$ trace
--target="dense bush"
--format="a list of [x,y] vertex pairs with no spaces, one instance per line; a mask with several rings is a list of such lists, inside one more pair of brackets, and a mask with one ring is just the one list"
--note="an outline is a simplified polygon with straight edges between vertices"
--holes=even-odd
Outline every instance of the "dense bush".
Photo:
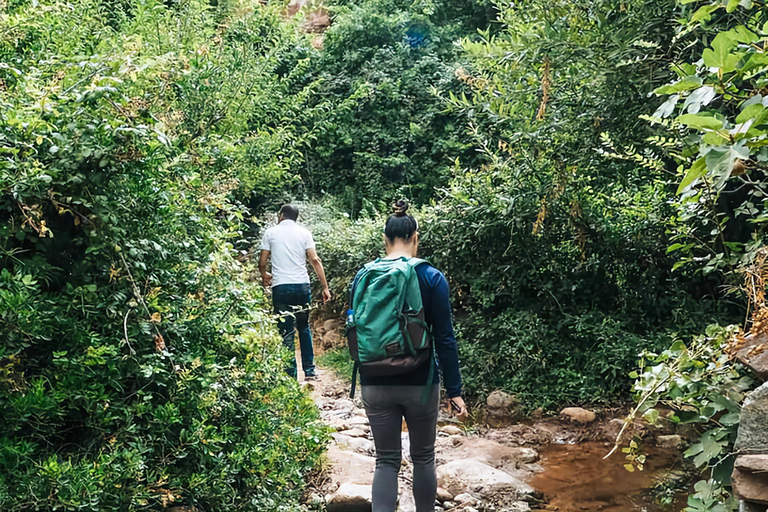
[[465,130],[467,116],[447,112],[436,96],[437,91],[456,90],[463,87],[456,75],[458,49],[454,42],[462,35],[487,26],[493,15],[492,5],[481,0],[448,2],[385,0],[370,0],[363,2],[328,2],[335,16],[333,24],[324,34],[323,50],[308,55],[303,74],[292,74],[292,88],[302,100],[292,124],[304,159],[292,169],[302,178],[306,192],[313,196],[321,192],[333,194],[344,209],[356,212],[368,201],[380,207],[402,195],[427,201],[450,176],[452,162],[458,157],[471,162],[476,156],[470,135]]
[[[661,102],[647,96],[670,78],[669,63],[688,54],[672,50],[677,24],[672,1],[636,1],[617,6],[614,2],[528,2],[521,4],[496,3],[499,23],[492,30],[462,39],[464,54],[453,62],[457,82],[435,91],[450,116],[476,149],[472,158],[455,152],[448,178],[419,211],[424,255],[445,272],[451,282],[468,392],[480,394],[502,387],[520,393],[530,406],[608,400],[627,395],[630,384],[627,376],[642,349],[666,347],[673,334],[694,334],[715,319],[731,319],[737,308],[730,309],[721,299],[722,277],[672,269],[677,260],[666,252],[672,242],[668,229],[674,210],[674,188],[668,182],[675,161],[664,153],[670,144],[642,117]],[[384,219],[375,213],[391,195],[387,192],[374,196],[360,189],[357,199],[370,201],[372,208],[362,208],[357,223],[338,217],[339,228],[320,233],[331,275],[342,274],[344,284],[356,268],[375,253],[380,234],[369,224],[382,225]],[[328,177],[320,184],[329,188],[341,181]],[[345,47],[346,54],[356,55],[352,40]]]
[[10,3],[0,15],[5,29],[0,46],[0,272],[0,508],[5,511],[50,510],[154,510],[173,504],[197,505],[206,510],[296,510],[303,475],[317,463],[326,437],[311,400],[283,372],[280,346],[260,290],[246,283],[234,247],[246,211],[236,200],[276,196],[290,180],[285,173],[291,154],[281,152],[282,132],[253,127],[249,115],[279,81],[277,53],[303,41],[275,9],[256,2],[221,2],[215,7],[198,1],[105,3],[95,0]]

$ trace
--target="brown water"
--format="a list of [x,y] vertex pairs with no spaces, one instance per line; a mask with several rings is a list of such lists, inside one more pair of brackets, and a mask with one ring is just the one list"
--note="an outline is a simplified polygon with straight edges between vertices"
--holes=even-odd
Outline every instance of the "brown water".
[[625,455],[619,451],[607,460],[602,460],[611,448],[602,442],[586,442],[577,444],[551,444],[541,450],[541,463],[544,470],[529,483],[544,494],[549,509],[564,512],[660,512],[681,510],[680,504],[664,507],[654,504],[648,492],[654,485],[656,479],[663,475],[667,469],[678,466],[679,453],[657,450],[647,453],[647,460],[643,471],[628,472],[624,467]]

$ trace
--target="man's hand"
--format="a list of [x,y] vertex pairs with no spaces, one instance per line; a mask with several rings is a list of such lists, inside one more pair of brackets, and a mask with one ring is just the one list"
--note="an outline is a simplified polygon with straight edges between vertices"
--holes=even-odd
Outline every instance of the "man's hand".
[[326,303],[330,302],[332,300],[332,296],[331,292],[328,287],[325,287],[322,292],[322,294],[323,302]]
[[272,274],[266,272],[262,274],[262,285],[266,288],[271,288],[272,284]]
[[[453,402],[461,409],[457,413],[457,419],[462,422],[466,422],[469,418],[469,415],[467,407],[462,397],[454,397],[449,400]],[[449,404],[450,409],[455,412],[456,412],[455,408]]]

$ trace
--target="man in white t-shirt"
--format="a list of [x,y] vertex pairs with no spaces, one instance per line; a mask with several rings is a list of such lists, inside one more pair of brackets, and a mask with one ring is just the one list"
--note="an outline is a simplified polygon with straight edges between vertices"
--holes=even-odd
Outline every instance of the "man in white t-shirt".
[[[262,240],[259,264],[263,286],[271,287],[274,312],[281,315],[277,324],[286,348],[294,352],[294,329],[298,330],[299,335],[302,366],[306,380],[316,379],[312,339],[308,319],[311,296],[310,279],[306,264],[308,259],[314,269],[321,284],[323,301],[328,302],[331,298],[322,263],[316,251],[312,234],[306,229],[296,223],[299,214],[298,207],[291,205],[284,205],[278,215],[278,224],[266,230]],[[295,357],[287,373],[296,378],[297,372]],[[271,259],[272,273],[267,272],[267,261]]]

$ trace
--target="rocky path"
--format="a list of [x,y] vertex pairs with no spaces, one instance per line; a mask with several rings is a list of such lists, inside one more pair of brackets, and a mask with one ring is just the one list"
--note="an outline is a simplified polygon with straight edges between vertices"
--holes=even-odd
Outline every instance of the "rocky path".
[[[481,429],[464,430],[445,411],[441,411],[436,448],[439,489],[436,511],[473,512],[524,512],[539,503],[539,495],[526,482],[543,469],[538,463],[539,454],[537,447],[573,433],[567,433],[554,424],[515,425],[495,430]],[[333,443],[328,452],[328,477],[321,489],[317,489],[310,501],[320,506],[324,503],[328,512],[370,512],[371,487],[375,465],[374,448],[369,424],[359,400],[349,400],[348,385],[329,371],[323,371],[319,380],[312,383],[314,399],[320,410],[324,421],[334,430]],[[404,425],[402,439],[404,461],[400,476],[400,512],[415,512],[411,489],[412,467],[410,461],[408,432]],[[502,396],[488,402],[505,408],[510,405]],[[503,411],[496,409],[497,421],[502,419]]]

